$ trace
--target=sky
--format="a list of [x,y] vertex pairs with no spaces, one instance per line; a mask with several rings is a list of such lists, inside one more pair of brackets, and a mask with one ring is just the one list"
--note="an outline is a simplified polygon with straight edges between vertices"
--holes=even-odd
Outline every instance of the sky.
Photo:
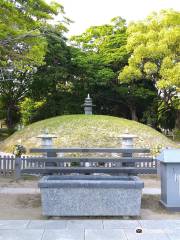
[[[136,20],[143,20],[147,16],[153,11],[158,11],[162,9],[171,8],[180,11],[180,0],[55,0],[60,3],[64,6],[67,18],[68,17],[75,22],[69,26],[69,36],[73,35],[77,35],[83,33],[87,28],[91,26],[96,25],[108,24],[113,17],[120,16],[126,19],[128,22]],[[45,1],[50,2],[50,0]]]

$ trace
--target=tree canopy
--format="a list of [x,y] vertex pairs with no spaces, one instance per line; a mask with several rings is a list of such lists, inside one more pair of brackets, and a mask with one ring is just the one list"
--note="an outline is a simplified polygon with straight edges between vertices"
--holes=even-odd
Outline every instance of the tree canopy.
[[136,22],[130,25],[127,32],[128,34],[127,47],[126,45],[127,50],[130,54],[130,57],[128,61],[128,65],[124,67],[119,76],[120,81],[125,82],[131,82],[145,78],[152,81],[159,91],[159,93],[166,103],[172,100],[172,97],[179,91],[180,83],[180,27],[179,29],[180,21],[180,13],[172,10],[164,10],[159,13],[154,13],[143,21]]
[[45,51],[46,42],[42,34],[45,23],[47,19],[52,19],[54,15],[57,15],[59,11],[63,14],[63,8],[60,4],[54,3],[50,5],[45,2],[46,1],[40,0],[25,1],[19,0],[12,1],[10,0],[2,0],[0,3],[0,17],[1,15],[0,24],[0,50],[1,58],[0,63],[2,66],[7,65],[9,61],[13,61],[13,65],[21,69],[30,65],[39,65],[43,63],[43,59]]
[[[21,1],[23,0],[2,0],[0,3],[0,54],[0,88],[1,100],[5,109],[7,109],[7,122],[8,126],[13,126],[13,116],[17,109],[17,103],[25,97],[28,91],[28,87],[32,79],[32,75],[36,72],[36,68],[41,65],[45,64],[44,57],[47,50],[47,41],[45,36],[48,32],[49,24],[47,20],[51,19],[59,13],[64,15],[64,10],[62,5],[56,3],[48,4],[43,0]],[[63,31],[67,28],[61,23],[58,25],[59,30]]]
[[180,21],[180,13],[173,10],[163,10],[159,13],[154,13],[148,17],[143,21],[132,23],[128,28],[127,33],[128,35],[126,48],[130,56],[128,60],[128,65],[120,72],[119,77],[120,82],[125,82],[130,84],[134,82],[141,81],[143,77],[146,81],[151,81],[158,91],[158,95],[160,99],[158,103],[158,112],[157,112],[159,123],[163,128],[174,128],[176,118],[176,125],[179,126],[179,109],[180,101],[178,96],[180,89],[180,27],[179,29]]
[[[62,5],[58,3],[47,4],[44,0],[33,0],[29,1],[17,0],[0,0],[0,7],[0,118],[5,118],[9,129],[19,123],[28,124],[35,121],[59,115],[81,113],[83,112],[82,104],[88,92],[93,97],[94,107],[94,113],[112,115],[131,119],[149,124],[155,128],[174,128],[175,122],[179,124],[179,113],[180,107],[178,96],[180,85],[180,13],[173,10],[164,10],[159,13],[154,13],[143,21],[135,22],[127,25],[126,20],[120,17],[115,17],[107,24],[91,27],[79,36],[74,36],[70,39],[65,38],[65,34],[68,30],[68,24],[72,23],[66,16]],[[57,23],[51,21],[58,13],[62,20]]]

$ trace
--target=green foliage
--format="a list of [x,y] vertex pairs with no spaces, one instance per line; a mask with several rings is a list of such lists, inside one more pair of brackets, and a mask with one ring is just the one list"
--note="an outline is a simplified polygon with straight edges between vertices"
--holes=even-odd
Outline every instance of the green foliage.
[[43,101],[41,101],[35,102],[34,100],[29,98],[25,98],[19,105],[20,109],[21,119],[21,121],[23,125],[27,125],[33,122],[33,121],[36,116],[38,111],[45,103],[44,99]]
[[34,77],[31,87],[32,94],[36,97],[44,97],[48,95],[48,98],[57,94],[59,90],[60,89],[64,88],[64,92],[65,91],[71,88],[71,87],[68,83],[70,73],[69,72],[71,58],[70,51],[70,47],[68,47],[66,43],[66,39],[63,37],[62,32],[59,32],[58,26],[49,26],[49,27],[46,33],[46,39],[48,44],[47,51],[45,57],[45,59],[46,65],[39,67],[35,76]]
[[43,99],[47,99],[45,105],[40,109],[39,114],[40,119],[43,119],[54,116],[68,113],[69,110],[72,113],[78,112],[77,105],[79,110],[80,103],[77,98],[76,100],[72,97],[73,93],[74,87],[72,79],[72,60],[71,47],[67,45],[67,40],[59,30],[57,26],[52,26],[48,28],[46,38],[48,44],[47,47],[47,51],[45,57],[46,65],[41,66],[37,68],[37,71],[32,80],[29,91],[29,96],[38,101],[43,98]]
[[158,116],[157,111],[158,113],[158,104],[157,104],[158,102],[156,98],[154,98],[153,103],[144,111],[142,119],[142,122],[145,123],[150,126],[158,130],[160,130],[159,127]]
[[[155,13],[144,21],[134,23],[127,27],[125,20],[120,17],[113,18],[109,24],[90,27],[81,35],[72,37],[70,41],[64,37],[68,25],[71,21],[65,17],[63,8],[60,4],[54,3],[49,5],[43,0],[20,1],[2,0],[0,4],[0,52],[1,56],[0,63],[1,72],[0,91],[0,118],[6,118],[8,127],[12,127],[21,120],[25,125],[38,120],[65,114],[75,114],[83,112],[82,103],[89,92],[95,105],[93,111],[98,114],[108,114],[128,118],[147,123],[156,128],[160,125],[172,128],[180,106],[179,101],[176,95],[180,86],[179,52],[180,48],[179,13],[172,10],[163,11],[159,14]],[[50,25],[49,23],[59,12],[63,20],[57,25]],[[162,106],[161,97],[164,102]]]
[[21,157],[21,155],[26,153],[26,148],[22,145],[16,144],[18,145],[14,145],[13,152],[13,153],[15,156],[16,157]]
[[140,80],[142,76],[152,80],[156,87],[160,88],[161,95],[167,103],[171,100],[169,99],[174,96],[174,92],[169,90],[168,94],[169,96],[167,99],[167,91],[173,87],[175,91],[180,85],[180,66],[179,62],[180,40],[180,30],[179,26],[180,22],[180,13],[172,10],[164,10],[159,13],[154,13],[145,20],[131,24],[128,28],[128,32],[127,49],[131,55],[129,59],[129,65],[125,67],[119,76],[120,81],[125,82],[130,82],[136,80]]
[[137,68],[133,66],[125,66],[120,76],[121,76],[121,79],[123,79],[123,82],[127,83],[131,81],[136,80],[142,79],[142,75],[141,71]]
[[176,112],[176,111],[175,107],[170,105],[170,106],[165,105],[164,102],[160,102],[158,110],[158,120],[161,127],[165,129],[169,129],[171,130],[175,128]]
[[[72,52],[76,54],[73,57],[73,62],[81,71],[76,73],[76,78],[80,85],[80,79],[86,92],[97,93],[93,96],[96,102],[96,113],[110,114],[130,118],[136,120],[143,118],[141,111],[145,111],[156,94],[156,90],[150,84],[143,81],[143,75],[140,70],[133,66],[130,67],[126,66],[129,55],[126,49],[127,39],[126,29],[127,29],[125,20],[119,17],[112,19],[111,23],[106,25],[90,27],[86,32],[79,36],[74,36],[72,39],[72,44],[77,48]],[[118,79],[119,71],[124,67],[123,75],[124,77],[124,83],[128,83],[132,79],[136,80],[138,78],[142,83],[135,82],[131,87],[129,84],[119,84]]]
[[14,129],[11,129],[3,128],[1,129],[0,130],[0,141],[3,141],[15,132]]
[[59,32],[63,32],[67,30],[65,26],[68,21],[65,17],[63,7],[57,3],[48,4],[43,0],[35,0],[27,1],[17,0],[13,1],[9,0],[2,0],[0,3],[0,49],[0,92],[4,104],[2,109],[6,114],[6,116],[8,127],[13,127],[19,119],[18,107],[18,103],[26,96],[32,81],[32,77],[35,73],[38,66],[45,64],[44,57],[47,50],[47,43],[46,36],[51,25],[47,21],[54,18],[54,16],[60,13],[64,22],[59,23],[58,28]]
[[175,141],[176,141],[180,142],[180,129],[175,129],[174,133],[175,137]]
[[148,76],[150,77],[151,75],[157,73],[158,69],[157,70],[157,65],[156,64],[151,62],[148,62],[144,64],[144,71],[147,75]]
[[[172,129],[175,125],[175,120],[176,112],[180,105],[180,103],[176,96],[180,85],[180,66],[179,62],[180,60],[179,56],[180,46],[180,30],[179,26],[180,22],[180,13],[172,10],[164,10],[159,13],[154,13],[143,21],[133,23],[129,26],[127,31],[128,35],[126,50],[131,54],[128,63],[120,73],[119,75],[119,79],[121,83],[125,82],[131,84],[134,82],[141,81],[143,79],[151,80],[154,85],[158,90],[158,95],[161,100],[159,102],[157,122],[163,128],[167,128]],[[151,122],[156,122],[155,117],[153,121],[151,118]],[[143,115],[147,120],[147,116]],[[176,101],[176,107],[174,106]]]
[[[40,115],[44,118],[50,117],[63,114],[83,113],[82,105],[87,93],[91,93],[93,99],[98,104],[94,111],[100,113],[105,101],[103,99],[109,90],[108,98],[109,97],[114,94],[114,86],[117,81],[119,66],[127,64],[127,54],[125,49],[126,39],[126,27],[124,21],[121,21],[121,25],[117,20],[117,23],[95,27],[92,31],[90,29],[81,36],[72,37],[71,46],[67,46],[67,41],[57,29],[52,27],[48,29],[48,34],[46,37],[48,43],[45,57],[46,65],[38,67],[36,74],[34,76],[31,87],[31,95],[35,99],[39,99],[42,97],[46,99],[46,103],[40,111]],[[113,112],[115,108],[111,100],[106,102],[106,108]],[[92,43],[95,35],[98,35],[97,43]],[[101,98],[97,97],[101,94]]]
[[72,37],[72,44],[76,47],[80,48],[81,49],[85,52],[91,53],[97,59],[101,60],[101,63],[112,68],[114,72],[115,71],[119,70],[120,67],[124,66],[127,60],[128,56],[125,46],[126,46],[126,38],[127,40],[126,31],[126,21],[120,17],[116,17],[111,20],[111,24],[108,24],[100,26],[94,26],[89,28],[81,35]]
[[15,67],[20,67],[20,69],[26,68],[29,65],[41,65],[43,62],[44,53],[45,53],[46,42],[42,34],[42,28],[45,24],[46,20],[51,19],[60,12],[63,14],[63,8],[60,4],[54,3],[50,5],[43,0],[36,0],[28,1],[17,0],[13,1],[9,0],[1,0],[0,5],[0,44],[0,50],[1,58],[0,65],[6,66],[8,63],[9,58],[13,62]]

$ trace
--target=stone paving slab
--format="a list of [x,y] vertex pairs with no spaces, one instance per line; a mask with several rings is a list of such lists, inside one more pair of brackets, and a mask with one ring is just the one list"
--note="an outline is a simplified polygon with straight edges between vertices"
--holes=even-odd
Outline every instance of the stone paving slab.
[[78,229],[103,229],[103,221],[101,220],[89,220],[85,219],[79,220],[75,219],[77,220],[68,220],[67,223],[67,228],[70,229],[75,229],[73,228]]
[[142,228],[149,229],[171,229],[169,230],[174,229],[180,229],[180,220],[140,220],[140,225],[141,223]]
[[112,229],[110,230],[85,230],[85,240],[127,240],[127,239],[123,230],[119,229]]
[[26,229],[30,221],[28,220],[0,220],[0,230],[5,229],[12,229],[10,230],[15,229]]
[[44,230],[32,230],[24,229],[22,230],[18,229],[14,230],[16,229],[12,230],[0,230],[0,240],[42,240],[42,235],[43,237]]
[[[67,218],[59,220],[0,220],[0,240],[180,240],[180,220],[132,220],[92,219],[74,219]],[[142,229],[142,233],[136,233],[137,227]]]
[[137,220],[103,220],[103,225],[104,229],[136,229],[137,227],[141,227],[140,222]]
[[170,240],[180,240],[180,230],[176,230],[170,229],[172,230],[166,229],[164,229],[164,232],[168,235],[169,239]]
[[141,233],[137,233],[133,230],[129,229],[124,229],[124,230],[127,240],[169,240],[169,238],[167,234],[161,229],[155,229],[155,230],[153,229],[149,230],[151,229],[146,230],[148,229],[143,229],[143,232]]
[[67,221],[65,220],[56,220],[58,221],[54,220],[33,220],[32,222],[31,220],[27,226],[28,229],[58,229],[56,230],[61,229],[66,229],[67,227]]
[[[45,230],[45,231],[42,237],[42,240],[84,240],[84,231],[82,230],[76,229],[78,230]],[[32,240],[34,240],[33,238]]]

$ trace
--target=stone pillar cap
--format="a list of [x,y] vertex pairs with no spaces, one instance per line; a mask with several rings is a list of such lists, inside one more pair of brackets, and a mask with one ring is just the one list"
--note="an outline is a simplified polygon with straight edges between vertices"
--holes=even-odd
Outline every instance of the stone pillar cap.
[[48,129],[44,129],[46,130],[40,135],[36,137],[39,138],[57,138],[57,136],[53,133],[49,133]]
[[129,133],[128,129],[126,129],[126,131],[118,137],[123,138],[138,138],[138,136],[134,135]]

